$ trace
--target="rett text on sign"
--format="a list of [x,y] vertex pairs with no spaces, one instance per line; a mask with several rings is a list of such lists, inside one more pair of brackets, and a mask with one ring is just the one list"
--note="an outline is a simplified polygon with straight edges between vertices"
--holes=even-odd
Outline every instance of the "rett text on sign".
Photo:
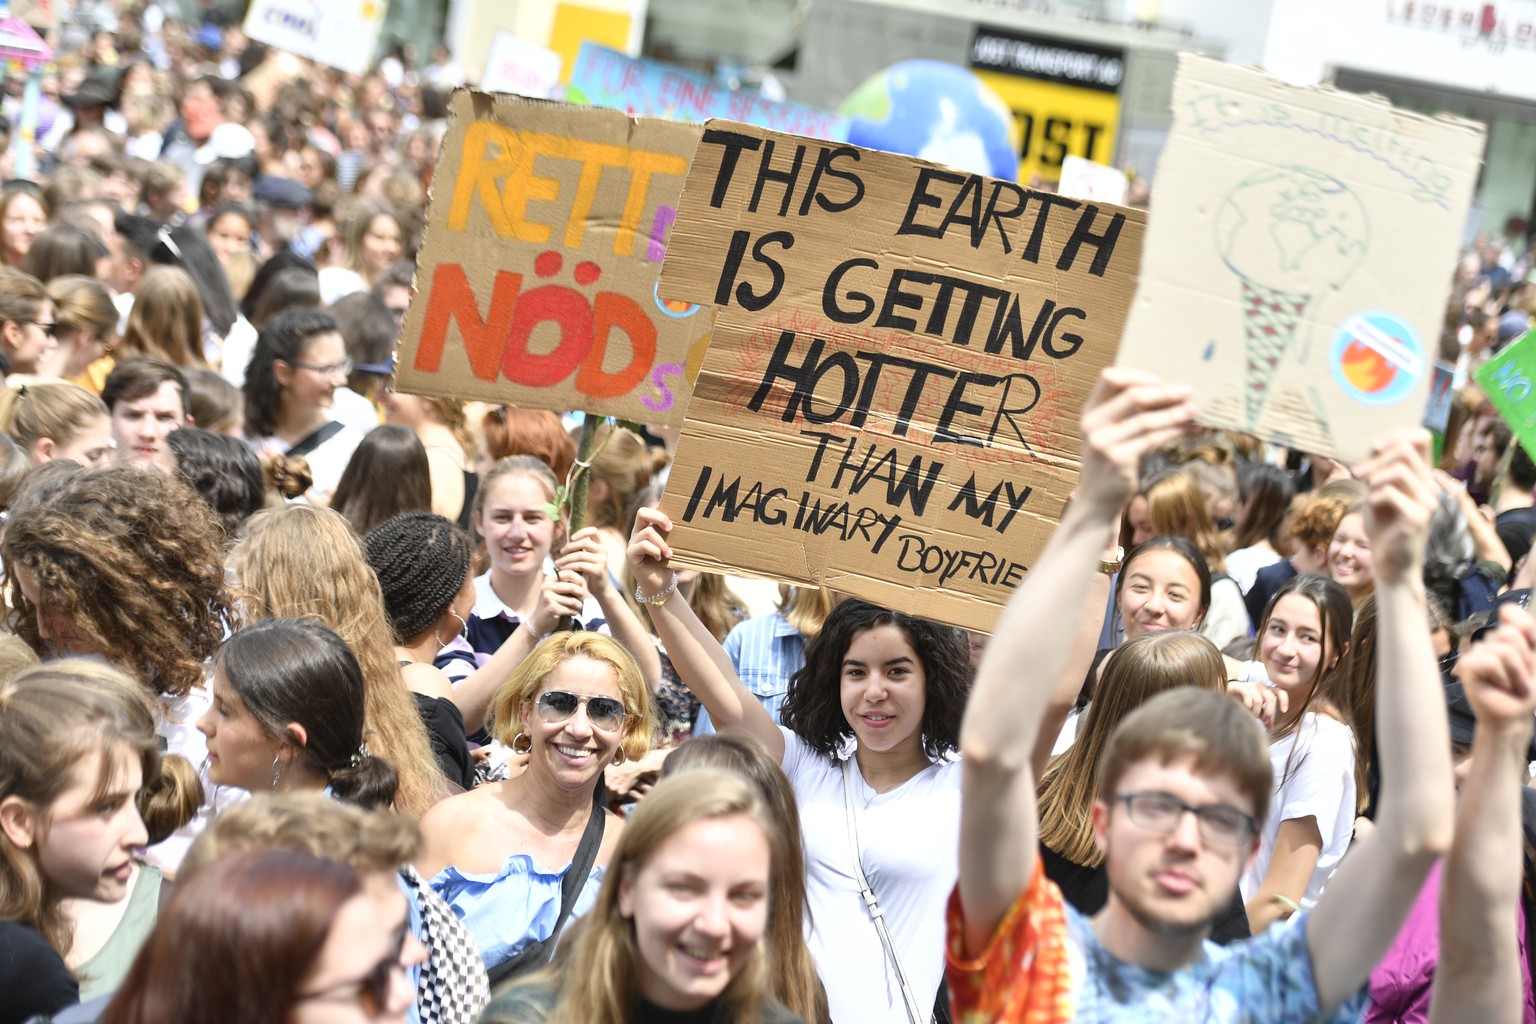
[[708,346],[712,314],[695,304],[664,302],[657,293],[657,280],[689,160],[701,132],[697,126],[627,117],[614,111],[560,106],[460,90],[452,100],[452,118],[433,183],[425,243],[418,258],[415,293],[404,324],[396,382],[401,391],[564,411],[577,410],[670,426],[680,426],[689,391],[684,367]]

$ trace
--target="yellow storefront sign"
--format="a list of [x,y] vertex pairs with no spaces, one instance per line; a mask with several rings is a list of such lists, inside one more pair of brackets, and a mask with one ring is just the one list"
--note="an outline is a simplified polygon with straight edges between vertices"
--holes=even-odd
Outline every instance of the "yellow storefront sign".
[[1074,155],[1102,164],[1113,164],[1121,105],[1118,92],[1124,69],[1123,51],[1051,37],[1038,36],[982,26],[977,29],[971,52],[972,71],[1010,108],[1020,131],[1019,182],[1026,184],[1035,179],[1051,182],[1059,181],[1065,156]]

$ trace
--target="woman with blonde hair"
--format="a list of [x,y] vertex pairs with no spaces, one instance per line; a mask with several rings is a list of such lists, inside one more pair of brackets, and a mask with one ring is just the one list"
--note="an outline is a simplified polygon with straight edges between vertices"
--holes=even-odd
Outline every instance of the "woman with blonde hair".
[[805,854],[801,841],[801,821],[792,783],[761,745],[741,731],[698,738],[670,752],[660,773],[663,779],[697,769],[721,768],[736,772],[754,783],[786,844],[773,866],[772,902],[766,938],[774,970],[773,995],[808,1024],[829,1024],[826,996],[804,938],[804,923],[808,913],[805,870]]
[[607,810],[602,774],[607,766],[646,756],[655,731],[655,706],[636,662],[616,640],[593,632],[565,632],[541,640],[496,693],[491,709],[493,738],[529,759],[522,774],[448,799],[433,807],[421,821],[426,846],[416,866],[470,929],[493,982],[546,964],[566,923],[590,908],[623,822]]
[[378,582],[351,527],[336,512],[305,505],[293,505],[259,512],[247,521],[247,537],[231,551],[230,560],[247,622],[258,622],[271,618],[313,618],[342,637],[361,665],[365,686],[365,740],[370,750],[394,766],[400,782],[394,806],[400,811],[417,818],[448,792],[411,693],[404,684],[393,651],[392,635]]
[[[491,1024],[628,1024],[663,1019],[707,1020],[727,1024],[791,1024],[802,1020],[772,997],[775,965],[765,939],[775,895],[771,883],[790,843],[751,782],[734,772],[703,767],[660,783],[633,815],[613,854],[611,872],[568,955],[553,969],[507,991],[492,1001],[482,1019]],[[698,952],[685,957],[677,947]]]
[[33,466],[57,459],[68,459],[88,468],[105,465],[110,459],[114,448],[108,411],[99,397],[72,383],[55,380],[10,387],[0,393],[0,428],[27,452]]
[[205,356],[203,327],[204,315],[202,300],[195,284],[185,270],[170,266],[152,266],[141,278],[121,341],[121,349],[126,355],[153,354],[181,367],[203,367],[209,365]]
[[1145,483],[1129,505],[1122,531],[1122,544],[1127,551],[1153,536],[1172,535],[1185,537],[1195,545],[1203,556],[1212,578],[1209,609],[1199,630],[1220,648],[1235,639],[1249,636],[1252,628],[1241,588],[1226,572],[1225,549],[1220,536],[1210,516],[1204,495],[1191,477],[1181,470],[1169,470],[1155,476]]
[[[47,293],[55,308],[55,348],[43,361],[40,375],[62,377],[99,395],[110,367],[104,360],[112,352],[116,340],[119,315],[106,286],[97,278],[84,275],[63,275],[48,282]],[[91,372],[94,365],[99,363],[96,374]]]

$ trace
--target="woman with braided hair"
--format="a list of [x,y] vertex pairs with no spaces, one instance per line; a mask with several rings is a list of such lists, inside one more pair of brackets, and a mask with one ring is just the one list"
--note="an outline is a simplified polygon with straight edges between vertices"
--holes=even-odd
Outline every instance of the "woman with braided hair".
[[455,645],[470,650],[462,635],[476,598],[470,568],[473,546],[467,534],[446,518],[427,512],[409,512],[391,517],[364,537],[364,553],[378,578],[394,638],[396,658],[406,685],[412,690],[444,776],[468,790],[474,786],[474,767],[468,751],[463,714],[451,698],[433,695],[451,691],[451,683],[432,660],[443,648]]

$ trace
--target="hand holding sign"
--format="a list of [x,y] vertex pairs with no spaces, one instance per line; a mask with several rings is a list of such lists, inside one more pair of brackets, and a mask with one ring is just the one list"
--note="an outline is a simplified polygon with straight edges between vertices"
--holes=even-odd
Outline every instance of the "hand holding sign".
[[1400,429],[1373,444],[1372,457],[1354,468],[1354,475],[1369,487],[1365,518],[1376,579],[1383,584],[1420,574],[1430,521],[1439,505],[1439,490],[1432,475],[1428,461],[1429,439],[1423,428]]
[[1099,383],[1084,409],[1082,427],[1084,440],[1081,482],[1075,499],[1096,502],[1117,511],[1124,507],[1137,488],[1141,460],[1147,454],[1185,434],[1194,425],[1194,409],[1189,400],[1191,390],[1185,385],[1165,384],[1152,374],[1120,368],[1108,368],[1101,374]]

